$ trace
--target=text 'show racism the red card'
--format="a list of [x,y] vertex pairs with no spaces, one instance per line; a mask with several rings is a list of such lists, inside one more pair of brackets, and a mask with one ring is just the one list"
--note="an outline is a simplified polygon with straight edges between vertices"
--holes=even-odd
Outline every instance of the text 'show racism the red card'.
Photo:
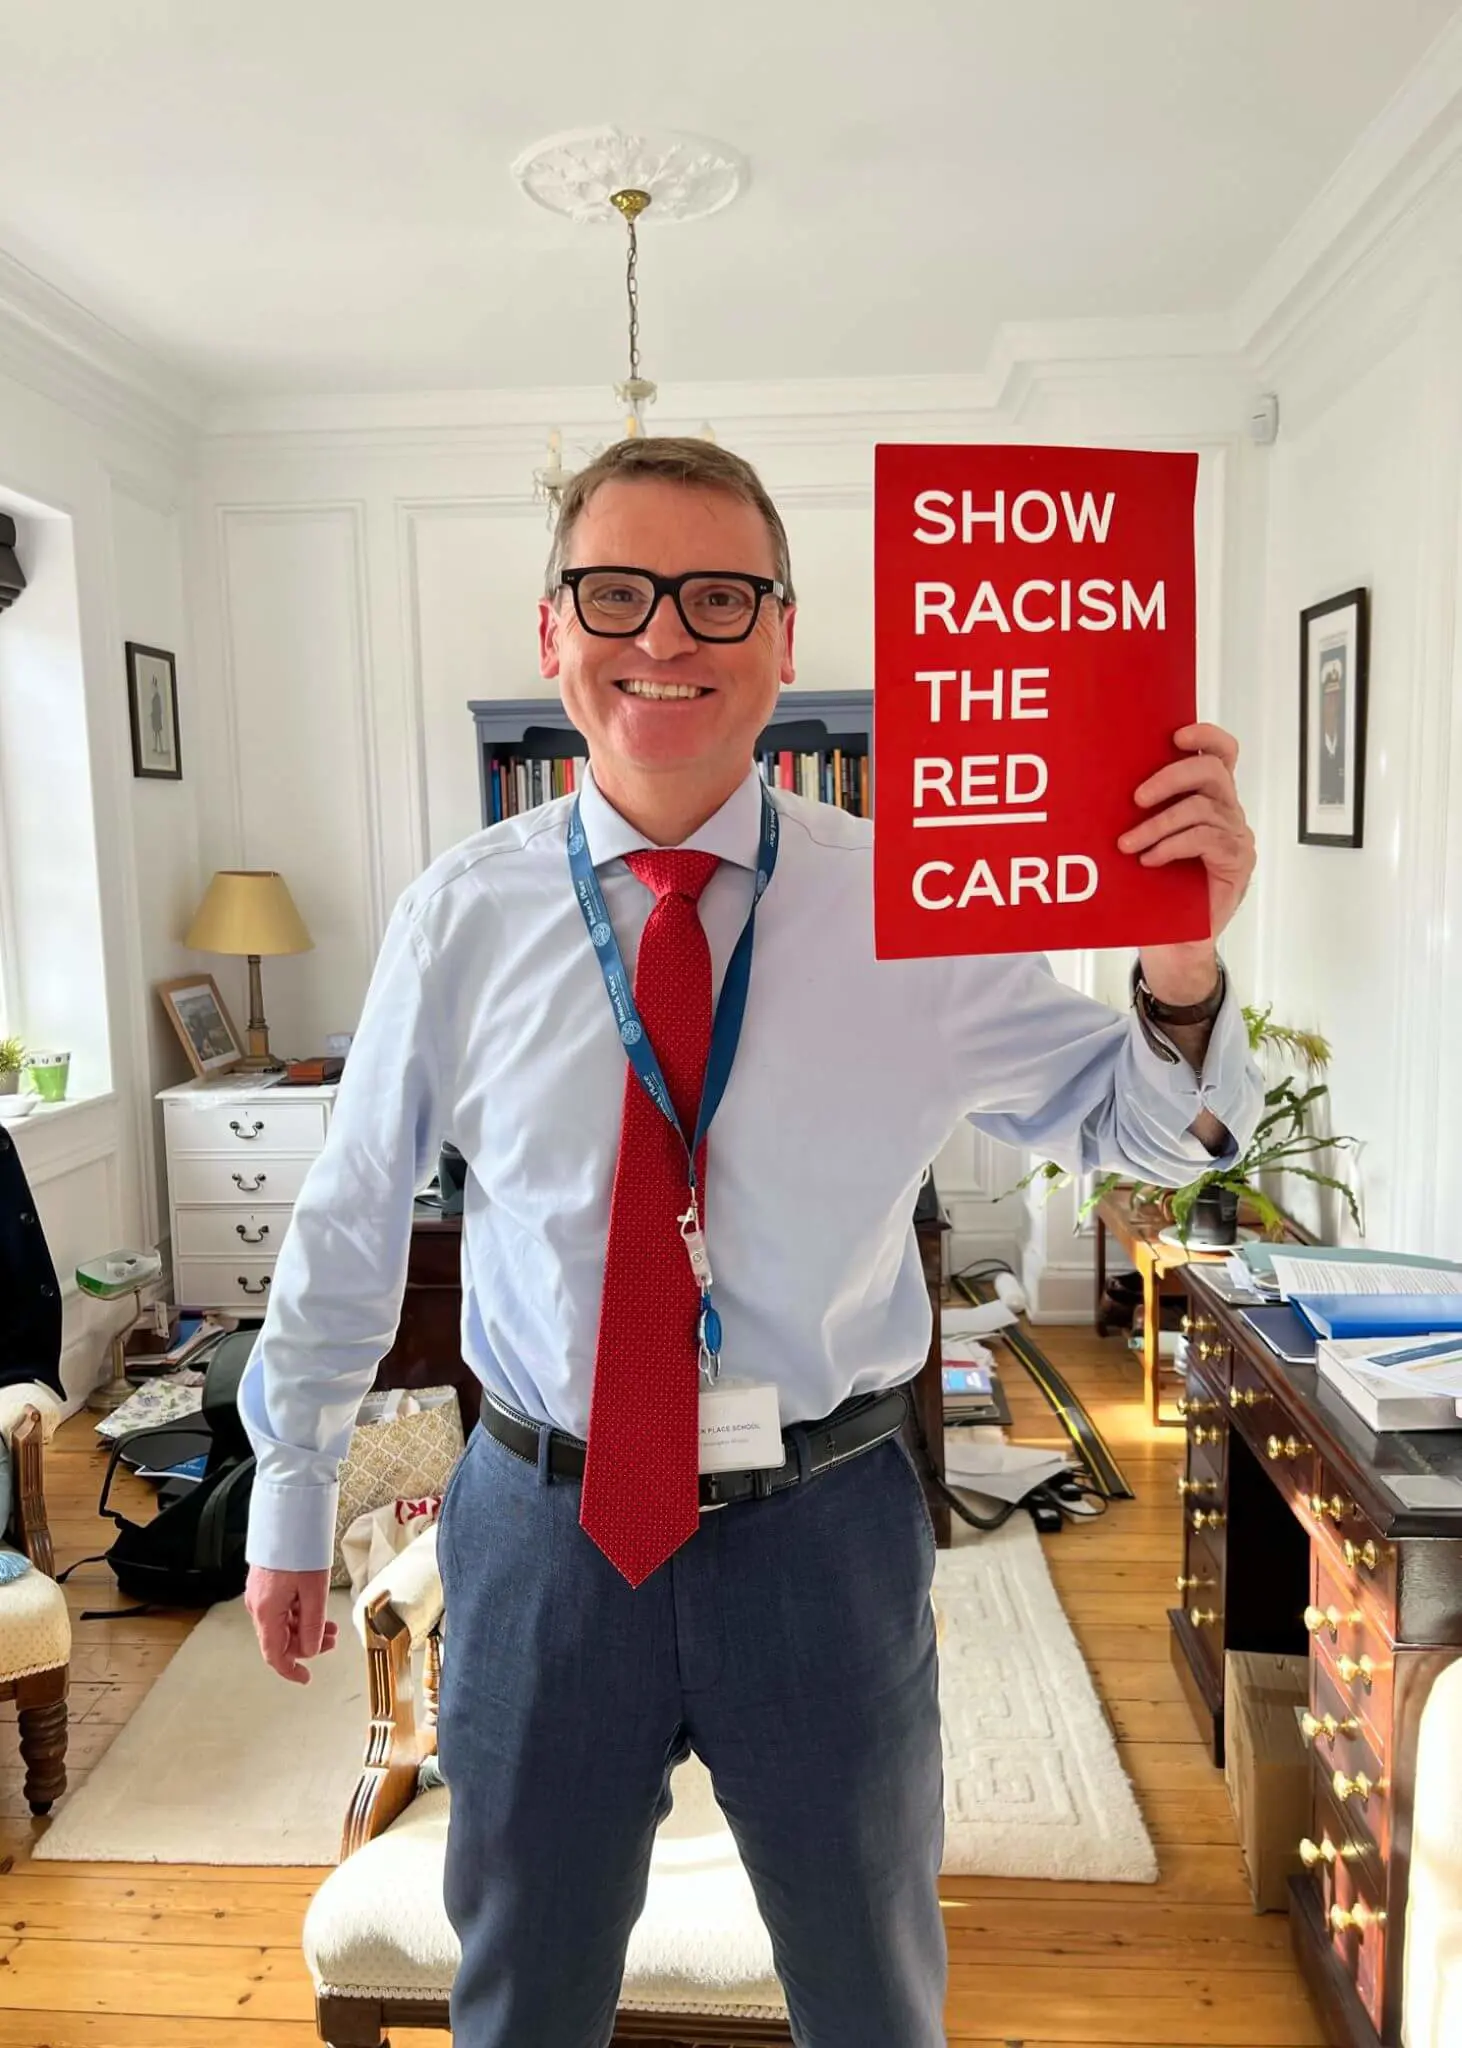
[[1147,868],[1115,842],[1148,813],[1133,800],[1136,788],[1181,753],[1171,736],[1196,717],[1194,519],[1196,455],[1046,447],[880,445],[875,454],[875,915],[880,958],[1142,946],[1204,940],[1210,934],[1206,873],[1193,858]]

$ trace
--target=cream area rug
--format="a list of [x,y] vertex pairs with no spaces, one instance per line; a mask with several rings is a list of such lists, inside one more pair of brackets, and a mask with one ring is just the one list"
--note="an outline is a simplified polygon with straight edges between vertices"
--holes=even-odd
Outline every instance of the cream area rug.
[[[360,1767],[367,1706],[364,1657],[350,1628],[347,1595],[330,1598],[343,1638],[338,1652],[315,1663],[309,1687],[287,1686],[264,1667],[241,1600],[212,1609],[187,1639],[84,1785],[63,1801],[33,1853],[40,1860],[320,1866],[336,1862],[342,1822]],[[1153,1882],[1157,1859],[1075,1640],[1063,1615],[1029,1516],[1018,1512],[998,1533],[980,1536],[956,1521],[955,1547],[939,1555],[934,1586],[939,1621],[948,1874]]]

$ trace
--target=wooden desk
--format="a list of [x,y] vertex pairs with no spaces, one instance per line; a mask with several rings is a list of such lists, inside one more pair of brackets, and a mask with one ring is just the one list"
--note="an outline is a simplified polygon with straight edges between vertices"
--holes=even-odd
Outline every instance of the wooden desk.
[[[1164,1277],[1191,1263],[1226,1258],[1228,1251],[1207,1252],[1159,1243],[1160,1232],[1171,1227],[1171,1217],[1160,1207],[1133,1209],[1133,1186],[1124,1183],[1104,1196],[1095,1210],[1095,1325],[1098,1335],[1106,1335],[1110,1315],[1106,1302],[1106,1240],[1108,1230],[1116,1237],[1142,1278],[1144,1315],[1143,1352],[1144,1395],[1152,1424],[1176,1424],[1182,1417],[1161,1415],[1162,1358],[1159,1344]],[[1285,1235],[1289,1241],[1305,1243],[1314,1241],[1301,1226],[1287,1222]],[[1247,1226],[1253,1219],[1241,1208],[1240,1221]]]
[[[460,1354],[461,1282],[461,1218],[419,1213],[414,1223],[402,1309],[395,1341],[379,1366],[374,1384],[379,1388],[453,1385],[457,1389],[465,1436],[476,1423],[480,1406],[480,1384]],[[943,1406],[939,1310],[942,1236],[948,1225],[934,1219],[916,1225],[933,1317],[929,1351],[912,1389],[932,1464],[941,1479],[944,1473]],[[951,1520],[948,1503],[926,1482],[926,1499],[939,1548],[950,1546]]]
[[1374,1435],[1311,1367],[1284,1365],[1205,1279],[1206,1268],[1194,1263],[1181,1274],[1189,1308],[1181,1607],[1169,1611],[1172,1661],[1216,1764],[1222,1761],[1224,1658],[1229,1649],[1309,1656],[1311,1714],[1339,1725],[1314,1734],[1309,1842],[1341,1852],[1291,1880],[1293,1942],[1332,2041],[1340,2048],[1396,2048],[1400,2041],[1402,1962],[1414,1807],[1416,1744],[1422,1708],[1437,1676],[1462,1654],[1462,1431]]

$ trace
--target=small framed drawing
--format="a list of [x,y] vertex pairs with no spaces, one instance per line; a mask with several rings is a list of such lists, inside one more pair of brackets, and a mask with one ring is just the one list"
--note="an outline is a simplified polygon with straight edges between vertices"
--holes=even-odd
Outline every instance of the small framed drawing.
[[171,653],[129,641],[125,643],[134,778],[182,779],[174,657]]
[[243,1056],[243,1050],[212,976],[196,974],[157,984],[157,990],[197,1077],[203,1078],[228,1072]]
[[1302,610],[1300,638],[1300,750],[1299,841],[1305,844],[1357,848],[1362,846],[1368,667],[1368,592],[1361,587]]

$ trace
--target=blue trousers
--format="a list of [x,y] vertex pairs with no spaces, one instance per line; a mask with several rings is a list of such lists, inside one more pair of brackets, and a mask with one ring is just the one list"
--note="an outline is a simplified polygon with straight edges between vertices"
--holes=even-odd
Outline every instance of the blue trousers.
[[891,1440],[785,1493],[703,1514],[698,1534],[635,1591],[579,1529],[579,1482],[548,1478],[477,1429],[448,1489],[438,1540],[448,1619],[438,1745],[451,1796],[445,1904],[463,1951],[451,2007],[455,2048],[603,2048],[611,2039],[628,1938],[644,1902],[654,1831],[667,1809],[669,1772],[692,1749],[708,1768],[766,1923],[798,2048],[942,2048],[947,1953],[936,1891],[943,1839],[942,1766],[930,1587],[935,1551],[920,1482],[899,1440]]

